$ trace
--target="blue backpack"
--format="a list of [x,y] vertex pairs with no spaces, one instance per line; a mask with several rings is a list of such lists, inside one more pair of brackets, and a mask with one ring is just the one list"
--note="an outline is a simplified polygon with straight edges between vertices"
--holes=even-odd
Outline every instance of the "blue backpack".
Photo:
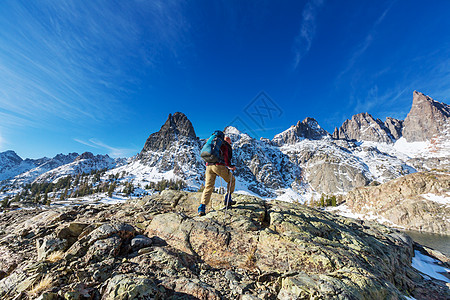
[[224,141],[225,136],[223,132],[219,130],[216,130],[207,141],[206,143],[201,150],[200,156],[208,163],[223,163],[223,158],[220,149]]

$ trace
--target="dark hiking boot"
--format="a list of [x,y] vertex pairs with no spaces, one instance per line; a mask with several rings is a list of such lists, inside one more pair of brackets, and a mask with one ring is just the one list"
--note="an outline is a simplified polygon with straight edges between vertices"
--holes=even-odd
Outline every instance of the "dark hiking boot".
[[205,213],[205,208],[206,208],[205,204],[200,204],[200,206],[198,208],[198,214],[199,216],[203,216],[207,213]]
[[228,192],[225,196],[224,202],[224,206],[227,208],[229,208],[237,203],[231,199],[231,194],[228,194]]

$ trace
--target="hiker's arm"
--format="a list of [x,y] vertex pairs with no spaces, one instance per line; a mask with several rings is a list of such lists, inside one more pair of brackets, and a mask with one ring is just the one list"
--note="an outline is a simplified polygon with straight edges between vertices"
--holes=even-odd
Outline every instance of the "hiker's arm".
[[228,147],[225,145],[223,145],[223,156],[225,164],[228,167],[230,167],[230,163],[229,156]]
[[225,165],[230,169],[234,171],[236,168],[236,166],[232,165],[231,164],[230,158],[229,155],[230,154],[228,150],[228,147],[224,147],[224,157]]

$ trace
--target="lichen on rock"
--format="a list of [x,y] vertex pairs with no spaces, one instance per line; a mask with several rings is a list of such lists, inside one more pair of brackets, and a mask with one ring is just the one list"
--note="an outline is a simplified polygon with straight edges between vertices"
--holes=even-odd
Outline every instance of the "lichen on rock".
[[[253,196],[233,195],[238,204],[229,209],[221,209],[222,195],[213,194],[206,216],[198,217],[196,211],[201,193],[167,191],[166,192],[116,205],[80,206],[54,209],[45,222],[37,217],[41,211],[10,211],[0,216],[0,250],[2,254],[13,253],[12,260],[0,259],[0,298],[5,299],[27,299],[29,290],[47,274],[53,279],[52,285],[40,292],[42,299],[281,299],[400,299],[405,295],[412,295],[418,299],[449,298],[449,288],[438,281],[426,281],[420,273],[411,267],[414,245],[408,236],[386,226],[342,217],[297,204],[275,201],[265,201]],[[38,258],[38,251],[45,244],[36,241],[48,241],[44,249],[52,249],[50,241],[62,240],[59,250],[65,252],[60,260],[48,261],[42,253]],[[17,230],[27,224],[27,232]],[[29,223],[32,218],[36,224]],[[8,222],[13,217],[14,223]]]

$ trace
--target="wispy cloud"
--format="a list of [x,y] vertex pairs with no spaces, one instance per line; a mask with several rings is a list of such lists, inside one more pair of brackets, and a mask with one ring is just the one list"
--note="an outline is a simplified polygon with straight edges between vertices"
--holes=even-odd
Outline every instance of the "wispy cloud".
[[120,120],[129,113],[126,102],[134,87],[139,81],[136,72],[146,72],[142,65],[150,68],[160,60],[162,53],[171,53],[176,59],[182,52],[178,46],[185,42],[182,32],[188,27],[182,17],[177,1],[137,1],[111,4],[109,1],[91,2],[52,1],[31,3],[9,2],[0,13],[0,102],[1,108],[7,111],[4,115],[13,118],[16,113],[30,120],[47,120],[57,118],[72,122],[88,121],[97,122]]
[[127,157],[133,154],[139,152],[135,149],[121,148],[114,147],[94,138],[89,139],[88,141],[84,141],[79,139],[74,138],[73,140],[77,142],[92,148],[99,149],[107,150],[108,154],[109,155],[113,157]]
[[3,151],[4,144],[4,140],[2,134],[1,127],[0,130],[0,151]]
[[450,54],[450,50],[448,48],[444,50],[445,51],[438,56],[441,58],[438,64],[437,64],[429,71],[430,75],[427,84],[424,85],[424,90],[420,92],[427,93],[434,92],[428,96],[430,96],[434,99],[440,102],[444,102],[450,105],[450,58],[448,58]]
[[357,62],[360,57],[362,57],[367,50],[371,45],[374,40],[378,26],[382,23],[395,1],[393,1],[383,12],[377,19],[373,24],[370,30],[363,40],[356,47],[354,51],[348,60],[345,68],[341,71],[337,77],[337,81],[340,79],[351,70]]
[[[412,88],[410,85],[399,87],[393,87],[389,90],[379,91],[378,85],[374,85],[367,93],[365,97],[358,98],[354,101],[356,102],[353,111],[354,114],[364,112],[370,113],[375,111],[379,112],[374,117],[383,119],[389,116],[400,119],[404,119],[410,108],[410,106],[406,105],[401,101],[401,105],[399,105],[399,100],[404,100],[405,99],[412,103]],[[383,104],[381,108],[379,104]]]
[[303,10],[299,33],[295,39],[293,48],[294,52],[294,69],[297,68],[302,58],[307,54],[311,47],[313,39],[316,33],[316,22],[317,14],[319,10],[324,4],[324,0],[309,0],[306,4]]

